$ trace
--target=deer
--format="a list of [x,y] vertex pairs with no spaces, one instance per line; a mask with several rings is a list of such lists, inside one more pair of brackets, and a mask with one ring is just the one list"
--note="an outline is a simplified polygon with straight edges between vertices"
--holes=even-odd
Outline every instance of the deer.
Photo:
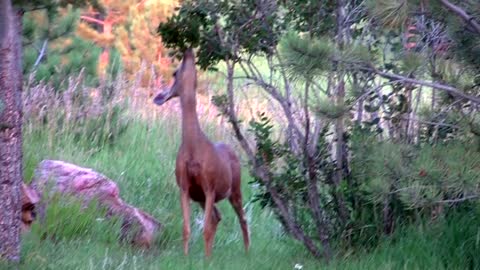
[[231,147],[223,143],[213,143],[201,129],[196,108],[197,71],[195,64],[195,57],[192,47],[183,52],[183,58],[180,66],[173,74],[173,83],[153,98],[155,105],[161,106],[172,98],[179,97],[181,108],[181,143],[177,155],[175,169],[176,182],[180,190],[180,198],[183,217],[183,250],[186,257],[188,255],[190,232],[190,206],[191,200],[199,204],[204,211],[204,226],[203,226],[205,257],[211,256],[215,234],[219,223],[222,219],[219,211],[215,204],[221,200],[228,199],[238,218],[242,233],[245,250],[248,254],[250,241],[247,223],[242,205],[241,180],[241,167],[239,159]]

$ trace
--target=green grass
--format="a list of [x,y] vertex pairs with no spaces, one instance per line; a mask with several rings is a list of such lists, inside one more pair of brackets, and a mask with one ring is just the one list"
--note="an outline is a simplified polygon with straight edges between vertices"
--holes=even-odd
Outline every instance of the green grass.
[[[117,182],[121,191],[121,196],[125,201],[150,213],[165,225],[165,229],[151,250],[143,251],[115,241],[119,225],[103,220],[97,220],[96,211],[80,212],[77,206],[56,205],[45,228],[35,225],[30,233],[23,235],[20,269],[293,269],[297,263],[306,269],[478,269],[479,262],[480,212],[466,214],[447,220],[399,230],[395,236],[384,240],[378,248],[368,253],[359,250],[354,253],[343,252],[328,266],[310,256],[301,244],[284,235],[272,214],[249,202],[253,193],[248,183],[249,177],[246,168],[243,173],[244,202],[251,232],[251,251],[245,255],[239,225],[233,211],[227,202],[220,202],[219,207],[223,217],[216,236],[212,259],[205,262],[204,257],[202,230],[195,221],[203,216],[200,208],[194,204],[192,211],[192,232],[190,254],[187,258],[183,255],[181,238],[182,224],[178,192],[174,176],[174,162],[178,144],[179,125],[174,121],[147,124],[135,120],[123,135],[111,146],[95,151],[89,150],[87,142],[79,141],[65,133],[61,136],[47,130],[26,130],[24,141],[25,175],[27,182],[32,177],[35,166],[43,159],[60,159],[97,170]],[[213,129],[209,128],[211,136],[215,138]]]
[[[201,229],[195,221],[202,218],[202,210],[195,204],[192,208],[192,225],[191,254],[187,259],[183,256],[181,239],[182,223],[178,192],[174,176],[174,162],[179,143],[178,123],[168,121],[149,125],[139,122],[133,122],[127,131],[111,146],[92,152],[85,144],[89,142],[76,141],[68,133],[51,138],[52,132],[27,130],[24,139],[25,177],[28,182],[32,176],[36,165],[43,159],[58,159],[94,169],[104,174],[118,183],[121,197],[127,202],[149,212],[164,225],[165,229],[152,250],[143,252],[109,240],[104,234],[114,234],[118,228],[112,224],[111,231],[105,230],[105,224],[92,224],[100,227],[104,230],[92,229],[88,232],[73,229],[71,224],[79,224],[83,214],[71,214],[71,206],[54,212],[49,229],[56,232],[55,239],[41,239],[40,232],[47,229],[34,228],[23,240],[21,269],[202,269],[292,269],[296,263],[312,265],[317,263],[298,243],[281,235],[280,227],[271,214],[249,203],[252,193],[248,183],[248,173],[244,169],[243,176],[244,203],[252,232],[252,248],[249,254],[245,255],[238,222],[231,206],[226,201],[218,204],[223,216],[215,239],[214,256],[210,264],[203,261],[203,237]],[[55,226],[65,226],[70,229],[59,229],[55,230]],[[91,220],[87,213],[82,218]],[[77,232],[78,237],[71,236]]]

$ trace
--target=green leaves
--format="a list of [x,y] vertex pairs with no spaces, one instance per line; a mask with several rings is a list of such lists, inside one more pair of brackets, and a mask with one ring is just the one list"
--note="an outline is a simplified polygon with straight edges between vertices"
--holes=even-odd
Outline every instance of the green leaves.
[[228,111],[228,98],[226,94],[217,94],[219,95],[214,95],[211,100],[214,105],[218,108],[219,108],[221,114],[226,115]]
[[299,0],[293,1],[279,1],[285,10],[285,14],[283,20],[286,25],[286,27],[294,29],[299,32],[308,32],[314,35],[315,37],[328,35],[332,35],[335,30],[336,22],[335,12],[337,5],[337,1],[329,0]]
[[271,138],[273,126],[269,118],[263,113],[259,113],[259,121],[251,120],[250,123],[250,131],[254,134],[257,147],[257,161],[261,164],[269,164],[274,161],[275,157],[277,153],[281,152],[278,142],[273,141]]
[[200,47],[197,56],[197,61],[201,68],[205,69],[216,64],[230,54],[222,45],[223,41],[218,30],[219,25],[218,16],[222,6],[220,1],[208,2],[210,1],[199,0],[201,1],[186,1],[181,7],[177,15],[172,16],[165,22],[160,24],[157,31],[162,36],[162,40],[167,48],[174,48],[181,52],[191,47],[193,48]]
[[[291,152],[288,146],[279,141],[272,139],[274,127],[270,119],[263,113],[258,113],[258,119],[250,120],[250,130],[254,136],[256,144],[256,161],[257,165],[265,165],[268,169],[271,175],[272,183],[280,193],[281,197],[295,205],[298,209],[303,208],[308,211],[304,200],[307,196],[307,191],[305,177],[305,172],[302,168],[301,160]],[[273,206],[273,202],[267,189],[264,188],[264,183],[261,179],[255,178],[251,183],[259,185],[262,189],[255,194],[253,201],[259,203],[261,207]],[[305,224],[311,223],[310,218]],[[299,211],[297,215],[301,214]]]
[[23,70],[25,74],[35,72],[34,80],[48,82],[53,85],[55,89],[61,89],[66,80],[69,76],[77,76],[82,69],[85,70],[83,74],[87,79],[89,83],[94,84],[97,80],[97,65],[98,59],[101,49],[90,42],[86,41],[75,35],[75,31],[78,20],[80,16],[80,10],[71,6],[64,9],[57,9],[61,3],[57,3],[52,7],[56,11],[51,14],[27,12],[24,16],[24,22],[23,37],[24,41]]
[[163,41],[168,48],[173,48],[180,52],[190,47],[198,48],[197,57],[197,62],[203,70],[209,68],[226,58],[233,59],[243,52],[250,54],[264,53],[269,54],[277,44],[282,27],[279,23],[275,1],[234,1],[218,0],[214,1],[199,0],[195,1],[185,1],[179,10],[178,14],[171,17],[166,22],[159,25],[158,32],[162,37]]

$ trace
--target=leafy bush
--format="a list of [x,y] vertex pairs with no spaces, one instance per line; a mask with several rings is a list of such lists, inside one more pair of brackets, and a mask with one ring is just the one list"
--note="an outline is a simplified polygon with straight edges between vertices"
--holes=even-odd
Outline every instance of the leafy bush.
[[[262,164],[269,168],[271,182],[269,183],[287,205],[292,218],[309,235],[315,239],[319,237],[316,232],[316,225],[313,217],[314,213],[309,204],[308,186],[309,176],[308,166],[301,156],[295,155],[287,144],[272,138],[274,126],[269,118],[264,114],[260,113],[257,120],[253,119],[250,122],[250,130],[253,134],[256,142],[256,164]],[[326,184],[330,179],[334,169],[333,164],[329,161],[326,144],[324,140],[327,129],[326,127],[319,138],[318,148],[323,149],[315,159],[313,166],[321,181],[317,184],[321,191],[318,195],[320,198],[321,207],[331,219],[338,219],[335,206],[332,202],[334,195],[334,191]],[[275,206],[271,196],[270,190],[262,180],[254,176],[253,180],[249,183],[259,187],[258,192],[254,195],[253,202],[258,202],[262,208],[268,207],[278,214],[278,210]],[[284,228],[288,228],[285,224],[286,221],[280,214],[276,217],[283,223]],[[333,228],[325,228],[329,230]]]

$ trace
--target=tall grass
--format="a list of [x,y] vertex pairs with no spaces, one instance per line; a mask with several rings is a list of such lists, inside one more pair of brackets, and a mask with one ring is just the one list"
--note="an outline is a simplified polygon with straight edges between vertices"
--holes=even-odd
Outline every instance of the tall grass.
[[[31,232],[23,235],[20,269],[296,269],[357,269],[478,269],[479,234],[480,218],[479,211],[430,224],[400,230],[371,253],[359,251],[338,253],[337,259],[328,265],[311,257],[300,244],[284,234],[272,213],[251,203],[254,187],[248,185],[250,178],[245,166],[242,186],[245,207],[252,238],[250,252],[245,255],[238,221],[228,202],[218,203],[223,216],[216,235],[212,260],[204,261],[202,226],[203,213],[197,205],[192,206],[192,231],[190,255],[185,257],[182,250],[182,222],[178,191],[174,175],[174,163],[179,144],[179,115],[174,106],[156,109],[156,113],[149,113],[149,105],[144,105],[144,114],[140,116],[132,111],[133,105],[142,106],[139,100],[128,100],[129,106],[123,107],[124,101],[111,96],[107,105],[101,102],[102,90],[85,88],[73,79],[69,88],[59,94],[43,84],[32,86],[27,93],[26,104],[24,139],[25,181],[30,181],[36,166],[42,159],[58,159],[94,169],[109,177],[118,183],[121,197],[127,202],[149,212],[164,225],[164,230],[151,250],[139,250],[116,241],[118,224],[104,220],[93,210],[82,211],[74,204],[57,203],[47,215],[46,224],[35,224]],[[216,140],[225,140],[233,143],[225,126],[217,121],[216,114],[201,113],[203,126],[210,137]],[[118,92],[131,93],[134,87],[117,81],[115,87]],[[91,133],[107,133],[107,141],[91,139]],[[114,104],[126,109],[114,117]],[[87,121],[99,121],[104,124],[89,126]],[[81,103],[77,96],[86,97]],[[0,264],[0,269],[7,267]]]
[[[179,144],[180,126],[179,122],[180,113],[174,101],[169,107],[158,109],[156,113],[148,113],[149,105],[144,105],[144,115],[133,113],[135,106],[141,106],[141,97],[120,100],[115,96],[110,96],[107,104],[102,102],[105,89],[84,88],[77,80],[71,80],[70,86],[62,92],[57,92],[45,85],[36,85],[26,90],[25,105],[24,148],[25,180],[29,182],[38,163],[44,159],[58,159],[94,169],[116,181],[119,186],[121,199],[150,213],[164,225],[164,230],[150,251],[141,251],[111,240],[117,236],[118,226],[102,220],[94,210],[80,213],[75,205],[54,204],[54,209],[47,213],[46,224],[36,224],[30,233],[24,235],[21,269],[197,269],[214,267],[220,269],[280,268],[291,269],[295,263],[314,262],[297,243],[283,236],[280,227],[270,213],[264,212],[249,202],[251,196],[248,173],[244,169],[243,180],[244,203],[252,234],[252,249],[250,255],[245,254],[238,221],[231,206],[226,201],[218,204],[223,217],[216,236],[213,261],[206,265],[203,260],[202,210],[194,203],[192,211],[192,224],[191,255],[186,260],[181,249],[182,222],[178,191],[174,175],[174,163]],[[200,113],[203,127],[212,139],[230,141],[227,130],[217,127],[216,114]],[[117,93],[127,97],[134,90],[134,86],[116,82]],[[92,139],[106,133],[111,140],[103,141]],[[200,112],[208,111],[204,102],[199,105]],[[115,114],[115,105],[122,110],[121,114]],[[272,248],[271,241],[278,241],[278,246]],[[278,254],[282,260],[274,259]],[[265,261],[265,256],[273,259]],[[119,126],[127,127],[119,130]]]

